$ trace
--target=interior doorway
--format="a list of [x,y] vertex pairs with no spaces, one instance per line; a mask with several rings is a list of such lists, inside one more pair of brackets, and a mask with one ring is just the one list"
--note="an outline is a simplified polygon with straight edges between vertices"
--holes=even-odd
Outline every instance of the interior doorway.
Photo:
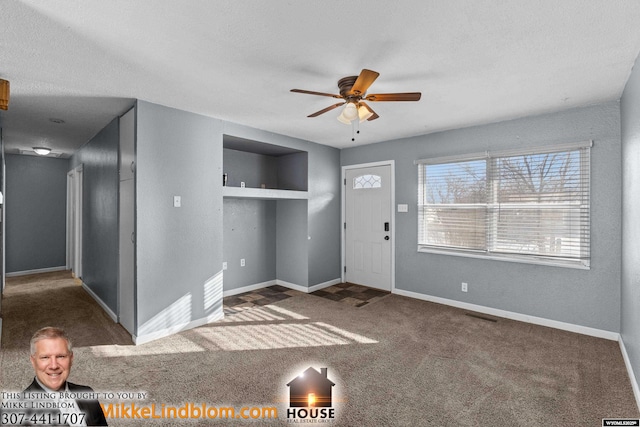
[[82,233],[83,177],[83,166],[80,165],[68,172],[67,177],[67,269],[71,270],[75,278],[82,278]]

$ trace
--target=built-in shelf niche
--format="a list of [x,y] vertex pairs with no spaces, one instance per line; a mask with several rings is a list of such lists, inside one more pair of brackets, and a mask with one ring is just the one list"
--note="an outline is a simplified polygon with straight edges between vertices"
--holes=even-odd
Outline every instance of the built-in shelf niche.
[[[308,188],[308,152],[228,135],[223,136],[223,172],[226,176],[226,187],[223,191],[224,197],[250,197],[271,199],[280,198],[306,198],[306,195],[292,193],[306,192]],[[246,188],[240,188],[243,182]],[[222,183],[224,177],[220,177]]]

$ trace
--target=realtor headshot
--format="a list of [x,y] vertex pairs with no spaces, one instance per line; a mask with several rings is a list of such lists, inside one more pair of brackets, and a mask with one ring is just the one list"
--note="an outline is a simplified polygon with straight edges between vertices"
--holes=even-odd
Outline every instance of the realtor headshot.
[[51,425],[104,426],[108,425],[95,392],[90,387],[69,382],[74,356],[72,348],[72,342],[63,329],[55,327],[46,327],[37,331],[32,337],[30,343],[30,360],[33,367],[35,376],[32,382],[23,392],[23,399],[29,402],[28,411],[20,425]]

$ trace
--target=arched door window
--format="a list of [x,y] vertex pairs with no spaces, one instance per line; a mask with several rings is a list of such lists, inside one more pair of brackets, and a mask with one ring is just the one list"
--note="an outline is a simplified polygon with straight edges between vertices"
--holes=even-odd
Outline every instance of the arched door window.
[[353,179],[353,189],[364,189],[381,188],[381,176],[378,175],[368,174],[358,176]]

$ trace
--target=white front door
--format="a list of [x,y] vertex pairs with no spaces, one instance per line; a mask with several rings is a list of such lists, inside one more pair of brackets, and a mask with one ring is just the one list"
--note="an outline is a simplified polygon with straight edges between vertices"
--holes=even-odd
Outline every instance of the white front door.
[[392,244],[391,237],[391,165],[381,165],[361,168],[347,169],[345,175],[346,180],[345,187],[345,281],[384,290],[391,291]]

